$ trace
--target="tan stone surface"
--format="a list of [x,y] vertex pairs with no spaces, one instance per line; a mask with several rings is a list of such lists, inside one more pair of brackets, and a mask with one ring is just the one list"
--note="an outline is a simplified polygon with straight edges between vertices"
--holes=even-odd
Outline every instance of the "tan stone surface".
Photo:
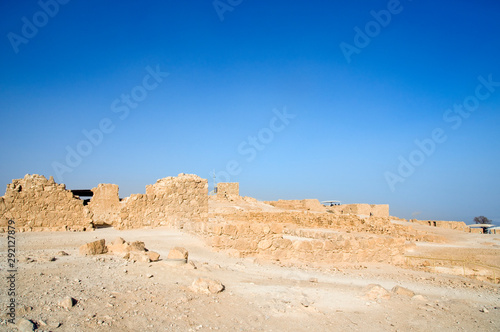
[[217,198],[222,199],[236,200],[240,199],[239,190],[239,183],[222,183],[222,182],[217,184]]
[[221,293],[224,289],[224,287],[220,281],[206,278],[199,278],[195,280],[191,286],[191,290],[196,293],[200,293],[209,295],[214,294]]
[[24,178],[14,180],[8,185],[4,196],[0,197],[0,230],[5,231],[8,225],[8,220],[14,220],[17,231],[71,230],[76,231],[93,230],[92,216],[88,208],[83,205],[83,201],[73,195],[71,191],[66,190],[64,184],[56,184],[52,177],[48,180],[44,177],[36,174],[32,175],[27,174]]
[[100,239],[100,240],[88,243],[83,245],[79,247],[79,251],[80,255],[85,255],[83,256],[90,255],[96,255],[103,254],[107,252],[107,249],[105,243],[105,239]]
[[415,293],[412,291],[408,289],[398,285],[397,285],[392,288],[391,292],[398,295],[406,296],[411,298],[411,297],[415,296]]
[[187,260],[188,258],[188,252],[185,248],[179,247],[175,247],[170,250],[168,255],[167,258],[170,259],[183,259]]
[[118,185],[112,184],[99,184],[98,187],[92,189],[93,195],[88,205],[89,208],[93,215],[92,219],[95,225],[116,225],[120,220],[120,211],[121,209],[119,197],[119,190]]
[[317,199],[304,199],[302,200],[286,200],[270,201],[266,201],[265,203],[281,209],[290,210],[316,211],[317,212],[326,212],[327,208],[320,203]]
[[146,194],[142,194],[132,195],[122,201],[122,207],[120,213],[120,220],[115,226],[120,229],[126,229],[146,227],[153,227],[171,225],[180,225],[186,221],[207,221],[208,215],[208,185],[207,180],[194,175],[184,174],[179,174],[179,177],[169,177],[158,180],[155,184],[146,186]]

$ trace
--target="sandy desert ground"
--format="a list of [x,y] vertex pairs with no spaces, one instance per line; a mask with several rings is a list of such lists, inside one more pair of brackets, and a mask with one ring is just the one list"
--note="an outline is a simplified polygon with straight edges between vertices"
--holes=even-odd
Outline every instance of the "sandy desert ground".
[[[410,269],[381,264],[346,264],[335,266],[314,267],[303,264],[282,266],[279,262],[268,262],[253,258],[233,258],[222,252],[215,252],[198,237],[175,229],[163,228],[118,231],[112,228],[101,228],[93,232],[17,233],[17,248],[18,270],[16,284],[16,322],[28,323],[22,319],[30,320],[33,324],[15,326],[7,322],[6,310],[2,313],[0,329],[8,331],[27,330],[34,327],[41,331],[207,331],[211,330],[232,331],[468,331],[500,331],[500,296],[498,285],[457,275],[436,273],[419,268]],[[128,241],[143,241],[146,247],[159,253],[163,259],[157,262],[131,262],[114,255],[80,256],[78,249],[80,245],[102,238],[109,242],[119,236]],[[449,242],[445,244],[418,245],[414,252],[420,254],[462,250],[467,253],[476,250],[498,257],[499,236],[475,234],[432,228],[435,232],[446,236]],[[190,289],[191,283],[200,277],[218,280],[226,287],[223,292],[208,295],[197,293]],[[165,260],[170,249],[179,245],[189,251],[189,264],[178,265]],[[367,292],[369,284],[377,284],[389,291],[390,298]],[[391,293],[391,289],[398,285],[413,291],[417,296]],[[1,263],[7,262],[6,235],[2,234]],[[69,296],[77,301],[74,305],[65,307],[59,302]],[[7,302],[5,286],[2,292],[2,304]]]

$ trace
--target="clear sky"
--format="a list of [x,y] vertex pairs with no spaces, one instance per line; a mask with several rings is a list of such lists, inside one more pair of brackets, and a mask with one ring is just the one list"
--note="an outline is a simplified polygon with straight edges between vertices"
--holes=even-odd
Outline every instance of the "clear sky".
[[220,0],[190,1],[123,1],[43,0],[39,1],[0,1],[0,140],[0,183],[6,184],[29,173],[52,175],[69,188],[93,188],[99,183],[117,183],[122,197],[145,191],[144,186],[164,177],[190,172],[209,179],[214,169],[220,181],[240,182],[240,194],[265,200],[314,198],[352,203],[389,203],[392,215],[408,218],[472,221],[473,216],[484,215],[500,223],[500,3],[496,0],[307,1]]

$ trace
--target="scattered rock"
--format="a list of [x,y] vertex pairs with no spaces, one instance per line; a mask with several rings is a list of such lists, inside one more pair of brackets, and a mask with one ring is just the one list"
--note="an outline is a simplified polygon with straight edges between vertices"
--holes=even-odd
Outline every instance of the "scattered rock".
[[130,244],[130,250],[133,251],[146,251],[146,250],[144,242],[136,241],[131,243]]
[[483,308],[479,310],[481,311],[479,312],[488,313],[489,313],[489,310],[487,308]]
[[150,259],[147,253],[148,252],[132,251],[128,254],[129,257],[127,258],[131,261],[140,262],[150,263]]
[[391,294],[386,289],[381,286],[377,284],[369,284],[365,289],[365,297],[370,300],[374,301],[379,299],[383,299],[387,300],[391,298]]
[[148,251],[147,254],[151,262],[155,262],[159,260],[160,256],[159,254],[153,251]]
[[57,256],[69,256],[69,254],[64,251],[59,251],[57,254]]
[[193,261],[189,261],[188,263],[184,265],[184,268],[190,270],[192,270],[197,269],[197,268],[194,262]]
[[85,255],[83,256],[92,255],[97,255],[106,253],[107,251],[105,244],[105,239],[100,240],[89,243],[80,246],[79,251],[80,255]]
[[19,331],[24,332],[28,332],[34,331],[36,326],[35,325],[32,321],[24,318],[20,318],[22,319],[19,319],[16,325],[17,325],[18,332]]
[[69,296],[67,296],[60,301],[59,301],[58,305],[66,309],[70,309],[71,308],[75,305],[77,301],[71,297]]
[[392,288],[391,292],[398,295],[406,296],[411,297],[415,296],[415,293],[412,291],[406,288],[397,285]]
[[170,259],[185,259],[187,262],[188,258],[188,252],[185,248],[179,247],[174,247],[174,248],[170,250],[168,255],[167,258]]
[[112,243],[107,246],[108,252],[110,253],[119,255],[128,253],[130,250],[130,246],[123,238],[119,237],[112,241]]
[[219,293],[223,291],[225,287],[224,286],[220,281],[211,279],[203,278],[197,278],[193,283],[190,288],[193,292],[197,293],[201,293],[210,295],[211,294],[215,294]]
[[412,300],[417,301],[426,302],[427,300],[423,295],[417,294],[419,295],[414,295],[412,298]]

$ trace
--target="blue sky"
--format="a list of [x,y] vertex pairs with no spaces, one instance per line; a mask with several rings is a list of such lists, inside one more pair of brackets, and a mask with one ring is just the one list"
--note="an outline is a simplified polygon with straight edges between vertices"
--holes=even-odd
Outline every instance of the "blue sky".
[[[472,221],[479,214],[500,222],[500,130],[500,63],[497,58],[500,50],[500,2],[491,0],[467,1],[296,1],[110,1],[43,1],[0,2],[0,110],[2,118],[0,130],[0,182],[5,185],[27,173],[51,175],[71,188],[91,188],[100,183],[117,183],[122,197],[145,191],[144,187],[163,177],[192,172],[208,179],[214,169],[222,180],[239,181],[241,194],[265,200],[315,198],[322,200],[336,199],[346,203],[389,203],[392,215],[408,218]],[[466,103],[468,109],[457,114],[455,106]],[[66,160],[70,150],[78,155]]]

